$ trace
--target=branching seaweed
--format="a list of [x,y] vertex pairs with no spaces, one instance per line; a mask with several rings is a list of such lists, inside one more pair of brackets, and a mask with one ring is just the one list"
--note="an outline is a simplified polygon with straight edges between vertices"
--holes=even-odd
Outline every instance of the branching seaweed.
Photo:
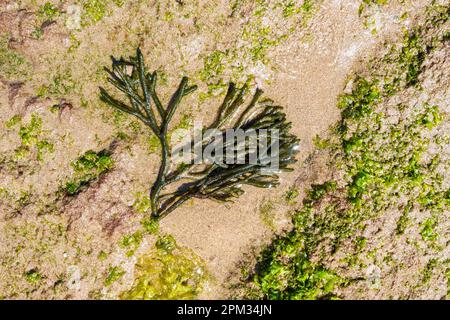
[[[188,78],[184,76],[166,108],[164,107],[156,92],[157,72],[147,72],[141,50],[137,49],[136,56],[126,60],[122,58],[118,60],[112,57],[112,70],[105,68],[109,76],[109,82],[128,98],[128,104],[110,95],[104,88],[100,88],[100,96],[102,101],[120,110],[138,118],[147,125],[158,139],[161,146],[161,163],[157,177],[150,191],[150,199],[152,214],[155,218],[162,218],[191,198],[207,198],[223,202],[231,201],[244,193],[241,185],[250,185],[263,188],[275,187],[279,182],[278,172],[293,170],[288,166],[295,162],[295,155],[298,149],[298,139],[289,132],[291,127],[281,107],[274,105],[271,100],[261,98],[263,91],[257,88],[250,103],[244,106],[249,89],[247,85],[239,88],[231,82],[215,121],[207,128],[202,128],[204,134],[209,129],[217,129],[224,139],[228,128],[236,130],[265,132],[278,131],[276,137],[263,134],[256,134],[257,143],[265,142],[268,146],[264,152],[259,152],[256,161],[249,161],[256,153],[248,147],[248,141],[244,141],[244,161],[228,164],[229,151],[238,147],[235,140],[227,140],[222,146],[222,163],[215,161],[199,165],[196,161],[188,164],[183,164],[171,170],[171,155],[168,137],[169,125],[182,99],[197,89],[196,85],[188,85]],[[209,135],[201,135],[201,139],[192,139],[190,143],[194,150],[212,148],[219,141],[225,141]],[[186,180],[175,191],[162,194],[163,189],[174,183]],[[270,160],[276,157],[278,161],[277,169],[272,168]]]

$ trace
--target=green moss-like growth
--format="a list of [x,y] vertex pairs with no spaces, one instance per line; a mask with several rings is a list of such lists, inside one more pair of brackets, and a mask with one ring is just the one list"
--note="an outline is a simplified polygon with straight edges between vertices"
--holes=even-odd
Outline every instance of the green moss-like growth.
[[421,235],[423,240],[428,242],[432,242],[438,239],[438,235],[435,230],[438,224],[438,221],[436,217],[432,217],[427,219],[421,224],[421,228],[422,228],[420,232]]
[[125,271],[121,268],[118,266],[113,266],[108,269],[108,272],[104,282],[105,286],[109,286],[111,285],[122,277],[125,273]]
[[[439,239],[438,228],[440,215],[450,210],[443,174],[437,168],[443,165],[440,155],[432,155],[435,148],[448,148],[448,141],[440,147],[433,143],[439,135],[435,133],[448,115],[444,114],[439,106],[432,106],[427,103],[390,106],[386,101],[390,96],[413,86],[419,93],[421,67],[427,57],[421,54],[430,51],[418,49],[439,45],[441,38],[426,38],[427,28],[417,27],[413,39],[409,33],[401,48],[394,50],[381,60],[390,65],[381,72],[376,68],[371,78],[356,76],[353,80],[353,91],[341,96],[338,105],[342,110],[341,118],[324,147],[332,160],[334,176],[343,177],[310,187],[302,206],[293,215],[293,231],[276,239],[263,252],[253,273],[245,279],[254,285],[247,288],[247,296],[269,299],[319,299],[335,297],[336,287],[345,287],[355,280],[343,277],[338,270],[330,270],[327,263],[329,256],[341,249],[347,250],[346,269],[363,265],[358,257],[371,240],[358,234],[368,225],[385,213],[400,212],[396,232],[400,237],[409,226],[415,227],[425,243],[432,244]],[[409,213],[414,210],[430,212],[431,217],[414,226],[410,222]],[[429,281],[435,262],[431,261],[424,270],[425,282]],[[342,249],[343,241],[354,243],[353,249]]]
[[[204,58],[203,69],[199,71],[198,78],[202,81],[207,83],[207,91],[200,94],[202,100],[221,93],[225,91],[227,87],[225,79],[230,79],[241,85],[249,79],[257,78],[259,83],[262,79],[268,80],[270,74],[271,64],[269,57],[269,52],[284,42],[297,29],[305,26],[313,15],[321,0],[306,0],[302,2],[289,0],[280,1],[230,1],[230,17],[243,16],[249,17],[240,27],[240,33],[238,37],[238,42],[233,45],[227,44],[227,49],[217,49],[211,52]],[[265,22],[270,19],[270,24]]]
[[194,299],[202,289],[207,277],[203,261],[190,250],[177,246],[174,239],[169,236],[163,236],[158,239],[156,249],[140,257],[136,265],[136,277],[133,285],[131,289],[121,294],[121,299],[130,300],[150,300],[159,299],[163,300],[174,299]]
[[36,94],[40,97],[63,97],[72,92],[75,88],[75,82],[69,70],[64,70],[63,72],[59,72],[53,76],[48,80],[50,80],[48,84],[42,85],[38,88]]
[[114,164],[111,154],[107,150],[103,150],[98,153],[90,150],[88,151],[75,161],[71,163],[74,172],[71,180],[66,183],[63,189],[69,195],[73,195],[77,194],[86,188],[91,182],[99,177],[99,176],[112,168]]
[[200,80],[207,82],[214,78],[215,78],[222,74],[225,67],[223,61],[226,56],[226,52],[215,50],[204,59],[204,67],[200,73]]
[[290,300],[297,299],[316,299],[331,298],[335,296],[333,292],[336,286],[344,284],[345,280],[319,263],[311,261],[310,257],[318,243],[318,238],[313,235],[314,230],[311,227],[311,222],[313,218],[312,204],[317,201],[310,196],[304,201],[308,203],[303,210],[295,214],[294,221],[295,229],[285,236],[280,237],[273,241],[271,245],[264,250],[256,267],[257,272],[249,278],[257,285],[258,290],[250,290],[247,294],[247,298],[286,299]]
[[42,129],[42,118],[36,113],[31,114],[31,120],[23,125],[21,116],[17,115],[14,116],[5,123],[6,128],[13,129],[16,125],[21,124],[18,133],[20,138],[21,144],[15,151],[15,159],[18,160],[25,158],[31,154],[35,154],[38,161],[42,160],[45,153],[54,151],[54,145],[46,138],[47,132]]
[[336,189],[336,183],[333,181],[328,181],[322,184],[318,184],[312,185],[311,189],[307,192],[309,197],[304,200],[305,203],[311,203],[318,200],[322,199],[325,195],[331,191],[337,190]]
[[355,89],[349,94],[342,95],[337,106],[343,110],[343,116],[347,119],[360,119],[365,116],[369,115],[373,110],[373,106],[379,101],[380,95],[378,87],[376,82],[371,82],[363,78],[356,78],[356,84]]
[[30,75],[31,71],[31,65],[23,55],[14,50],[9,48],[8,44],[9,40],[9,36],[0,34],[0,77],[3,77],[7,80],[11,81],[22,80],[26,78]]
[[403,213],[400,217],[397,222],[397,226],[396,231],[398,235],[403,235],[406,229],[409,225],[410,223],[410,219],[408,214],[412,207],[412,205],[407,205],[403,212]]
[[361,15],[365,14],[368,9],[374,6],[381,6],[386,4],[390,1],[388,0],[362,0],[358,10],[359,14],[360,15]]
[[20,115],[14,115],[14,116],[9,119],[9,120],[5,122],[5,126],[7,129],[11,129],[13,127],[17,124],[21,122],[22,118]]
[[435,268],[436,268],[438,264],[438,260],[434,258],[430,259],[423,271],[423,274],[422,283],[427,284],[428,284],[433,275],[433,272]]
[[100,21],[105,17],[111,14],[114,5],[115,6],[120,7],[124,4],[124,0],[80,0],[80,3],[83,9],[82,17],[82,26],[88,26],[94,24]]
[[132,234],[128,235],[125,235],[122,239],[120,243],[120,246],[127,249],[126,255],[129,257],[133,255],[136,249],[137,250],[142,242],[143,236],[142,232],[138,230]]
[[141,220],[141,225],[145,231],[149,233],[150,234],[156,234],[159,230],[159,224],[157,220],[152,217],[146,217]]
[[102,250],[102,251],[99,252],[97,256],[97,258],[101,261],[107,260],[106,259],[108,256],[108,254]]
[[269,200],[268,200],[261,204],[259,211],[260,217],[263,223],[272,230],[276,230],[275,221],[275,216],[274,212],[275,208],[274,203]]
[[138,192],[137,194],[136,192],[136,197],[134,202],[133,204],[133,208],[139,213],[146,213],[151,207],[150,199],[148,195],[143,194],[142,192]]
[[56,6],[50,2],[46,2],[46,3],[40,6],[39,7],[37,11],[37,16],[40,23],[47,21],[52,21],[56,19],[61,13],[57,6]]
[[296,199],[298,198],[299,194],[299,192],[297,188],[296,187],[292,187],[286,192],[284,196],[286,204],[293,205],[297,203]]
[[37,284],[43,277],[38,271],[37,269],[34,269],[30,270],[25,273],[25,277],[28,282],[32,284]]

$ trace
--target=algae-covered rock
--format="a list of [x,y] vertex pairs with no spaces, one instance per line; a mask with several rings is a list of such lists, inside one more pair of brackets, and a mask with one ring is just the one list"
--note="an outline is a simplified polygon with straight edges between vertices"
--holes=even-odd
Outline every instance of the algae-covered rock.
[[133,285],[131,289],[121,294],[121,298],[130,300],[149,299],[194,299],[201,291],[207,279],[204,263],[195,253],[188,249],[178,246],[170,235],[159,238],[157,242],[157,248],[139,257],[135,267],[136,277]]

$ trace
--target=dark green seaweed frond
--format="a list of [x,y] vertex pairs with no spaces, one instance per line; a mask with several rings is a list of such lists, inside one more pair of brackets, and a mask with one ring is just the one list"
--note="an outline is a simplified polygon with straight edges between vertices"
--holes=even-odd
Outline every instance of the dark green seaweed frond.
[[[164,217],[190,198],[207,198],[223,202],[231,201],[244,193],[241,185],[250,185],[262,188],[269,188],[278,185],[280,172],[293,170],[288,166],[295,162],[295,155],[298,149],[298,139],[290,133],[291,125],[287,120],[282,107],[274,105],[270,100],[261,100],[262,91],[257,88],[249,104],[245,104],[249,89],[247,85],[239,88],[231,82],[226,95],[218,111],[217,117],[209,127],[202,130],[204,134],[209,129],[216,129],[220,134],[213,137],[203,134],[199,141],[192,139],[191,144],[194,150],[212,149],[220,142],[221,154],[214,154],[212,161],[200,164],[194,162],[181,165],[171,171],[168,131],[170,122],[183,97],[194,91],[197,87],[188,85],[188,78],[184,77],[165,108],[156,94],[157,73],[147,73],[141,51],[137,49],[136,55],[128,60],[112,58],[112,70],[105,69],[109,75],[109,82],[125,95],[128,101],[124,102],[113,97],[104,88],[100,88],[101,100],[122,111],[133,115],[138,118],[150,128],[160,142],[162,157],[161,164],[157,178],[150,191],[152,215],[158,218]],[[257,152],[250,147],[248,138],[240,142],[233,139],[227,139],[227,129],[233,129],[244,133],[255,132],[253,143],[259,145]],[[184,180],[189,180],[178,185],[175,191],[161,194],[165,187]],[[240,161],[227,161],[231,154],[234,159],[238,143],[240,143]],[[273,166],[273,159],[277,159],[277,166]]]

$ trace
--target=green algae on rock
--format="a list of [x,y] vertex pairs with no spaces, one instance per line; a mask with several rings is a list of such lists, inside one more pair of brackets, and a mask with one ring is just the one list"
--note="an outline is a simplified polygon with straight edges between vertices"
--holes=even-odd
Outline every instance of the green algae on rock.
[[[352,91],[340,95],[338,105],[342,110],[340,120],[332,130],[326,144],[321,144],[329,160],[332,178],[320,184],[313,184],[300,207],[296,209],[292,217],[293,229],[286,234],[278,237],[264,249],[252,274],[246,275],[244,280],[250,282],[244,297],[270,299],[324,299],[339,298],[342,291],[361,282],[370,281],[380,284],[381,279],[371,279],[370,271],[379,268],[374,257],[377,249],[368,250],[377,240],[372,237],[363,236],[377,220],[395,214],[399,217],[397,223],[393,223],[393,234],[388,241],[393,242],[397,236],[401,245],[410,246],[415,251],[419,248],[434,256],[420,273],[417,289],[429,282],[435,268],[444,263],[439,255],[446,243],[437,244],[441,236],[438,230],[450,209],[449,190],[444,178],[448,173],[448,161],[443,150],[450,145],[441,139],[448,122],[445,106],[428,103],[428,99],[417,103],[415,98],[422,93],[421,75],[427,71],[424,66],[434,50],[445,48],[445,35],[439,29],[448,19],[448,13],[444,19],[442,14],[449,11],[448,6],[433,9],[424,23],[407,32],[400,47],[393,46],[390,52],[380,59],[382,63],[375,63],[368,76],[356,75],[352,80]],[[402,94],[408,95],[413,102],[390,104],[390,99]],[[349,270],[356,269],[360,272],[366,268],[365,276],[349,276]],[[391,253],[382,258],[385,264],[393,263]],[[337,253],[341,258],[337,263],[333,258]],[[403,261],[394,266],[401,270]],[[373,262],[372,269],[367,266],[367,262]]]
[[4,77],[6,80],[13,81],[23,80],[30,76],[32,67],[28,61],[23,55],[9,47],[9,35],[0,34],[0,77]]
[[132,288],[120,295],[120,299],[131,300],[151,300],[158,299],[162,300],[177,299],[195,299],[202,290],[204,285],[208,278],[203,261],[194,253],[189,249],[178,246],[172,237],[166,235],[158,239],[156,248],[138,258],[138,261],[135,267],[135,279]]
[[76,160],[71,163],[74,173],[72,179],[66,183],[63,189],[69,195],[74,195],[82,191],[86,186],[105,172],[109,170],[114,166],[114,162],[110,154],[107,150],[103,150],[97,153],[91,150],[89,150],[81,156]]

